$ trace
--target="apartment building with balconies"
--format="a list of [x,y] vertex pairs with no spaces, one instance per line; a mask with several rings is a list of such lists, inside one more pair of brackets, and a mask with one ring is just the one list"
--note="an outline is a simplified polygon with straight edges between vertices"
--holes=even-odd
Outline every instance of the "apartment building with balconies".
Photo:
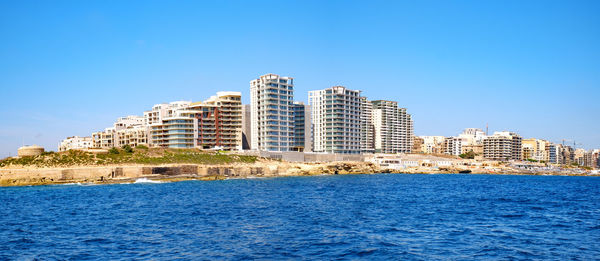
[[250,146],[252,150],[269,151],[292,151],[294,134],[294,117],[292,108],[294,93],[294,85],[293,78],[289,77],[284,77],[274,74],[266,74],[250,82],[251,108],[251,139]]
[[374,146],[375,152],[382,153],[410,153],[412,150],[414,133],[411,115],[406,112],[406,108],[399,108],[397,101],[380,100],[371,101],[372,107],[372,118],[374,137]]
[[98,148],[107,149],[115,147],[121,147],[127,145],[133,147],[141,144],[146,145],[148,144],[149,131],[147,125],[145,125],[145,118],[142,116],[137,116],[133,115],[131,116],[121,117],[116,120],[112,127],[107,128],[103,131],[95,132],[91,135],[93,148]]
[[444,144],[443,149],[444,154],[452,155],[457,156],[461,155],[463,152],[463,146],[468,144],[468,142],[466,138],[462,137],[449,137],[444,140]]
[[495,132],[494,135],[486,137],[483,141],[483,156],[485,159],[501,161],[518,160],[522,160],[522,138],[517,134],[513,132],[504,131],[502,132]]
[[309,103],[312,111],[313,143],[313,152],[349,154],[361,154],[361,106],[360,91],[348,89],[342,86],[335,86],[323,90],[309,91]]
[[241,93],[237,92],[218,92],[216,96],[212,96],[208,99],[202,102],[197,102],[193,103],[189,102],[183,103],[179,102],[170,104],[174,106],[165,106],[153,107],[162,111],[160,118],[150,125],[151,133],[151,145],[155,147],[180,148],[198,148],[207,149],[242,150],[242,116]]
[[200,112],[195,115],[197,121],[197,147],[201,147],[205,149],[212,148],[220,148],[224,150],[242,150],[242,115],[241,92],[217,92],[217,96],[212,96],[203,102],[199,103],[194,103],[190,105],[190,110],[194,110]]
[[445,136],[418,136],[423,139],[423,144],[421,147],[421,152],[427,154],[440,154],[444,153],[444,142],[446,138]]
[[533,138],[528,139],[522,139],[522,158],[525,160],[532,160],[548,162],[550,158],[549,159],[549,154],[547,149],[549,142],[544,140]]

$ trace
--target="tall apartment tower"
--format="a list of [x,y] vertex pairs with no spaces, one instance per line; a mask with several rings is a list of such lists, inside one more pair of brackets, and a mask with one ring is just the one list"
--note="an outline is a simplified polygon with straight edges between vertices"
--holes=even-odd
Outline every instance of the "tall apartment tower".
[[313,151],[318,152],[352,154],[359,154],[361,151],[361,122],[360,115],[361,108],[360,91],[356,90],[349,90],[342,86],[335,86],[327,89],[314,91],[309,91],[309,105],[311,105],[312,113],[313,139]]
[[375,151],[381,153],[409,153],[412,151],[413,143],[413,129],[411,116],[407,113],[405,108],[399,108],[397,102],[384,100],[371,101],[372,105],[372,117],[374,128],[374,137]]
[[251,141],[250,146],[253,150],[268,151],[290,151],[292,147],[291,143],[294,135],[293,128],[294,123],[292,107],[293,103],[293,78],[289,77],[284,77],[274,74],[266,74],[250,82],[251,106]]
[[373,106],[371,102],[365,97],[360,97],[360,125],[361,123],[360,138],[361,138],[360,143],[361,153],[374,153],[375,151],[374,136],[373,138],[374,132],[374,127],[372,117],[373,116],[372,112]]

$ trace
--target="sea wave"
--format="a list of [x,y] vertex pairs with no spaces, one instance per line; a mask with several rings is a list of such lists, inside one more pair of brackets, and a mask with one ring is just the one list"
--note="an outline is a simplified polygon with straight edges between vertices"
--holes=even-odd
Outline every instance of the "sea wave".
[[162,183],[164,182],[149,179],[147,178],[139,178],[134,182],[135,184],[142,183],[151,183],[153,184]]

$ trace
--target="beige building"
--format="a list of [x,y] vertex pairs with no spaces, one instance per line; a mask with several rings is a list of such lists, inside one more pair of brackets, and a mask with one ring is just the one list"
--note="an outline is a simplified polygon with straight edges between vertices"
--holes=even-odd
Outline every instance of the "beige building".
[[116,119],[118,120],[113,125],[113,127],[107,128],[103,131],[92,133],[92,148],[98,148],[107,149],[115,147],[121,147],[127,145],[134,147],[141,144],[148,145],[148,135],[149,133],[148,128],[145,124],[145,118],[142,116],[127,116]]
[[522,160],[522,138],[517,134],[512,132],[505,131],[501,132],[495,132],[493,136],[489,136],[483,140],[483,158],[490,160],[504,161],[515,160]]
[[441,136],[421,136],[419,137],[423,139],[423,144],[421,147],[421,152],[427,154],[440,154],[444,153],[444,142],[446,138],[447,137]]
[[241,92],[218,92],[217,95],[211,97],[203,102],[178,101],[170,103],[157,104],[153,106],[152,110],[144,112],[144,116],[130,116],[119,118],[112,127],[92,134],[92,147],[106,149],[116,147],[145,145],[153,147],[176,148],[195,148],[233,150],[242,150],[242,123]]
[[529,138],[531,139],[522,139],[522,158],[525,160],[532,160],[548,162],[550,158],[548,148],[549,142],[541,139]]
[[166,113],[156,121],[150,125],[151,133],[151,145],[155,147],[178,148],[198,148],[207,149],[242,150],[242,116],[241,93],[237,92],[218,92],[216,96],[212,96],[208,99],[202,102],[188,103],[184,106],[180,106],[182,103],[175,104],[172,108],[167,108]]
[[413,147],[412,152],[415,153],[423,153],[422,151],[422,147],[424,143],[424,142],[423,138],[416,136],[415,135],[413,142]]
[[581,149],[576,149],[574,153],[574,161],[580,166],[582,166],[592,168],[596,168],[596,166],[598,159],[597,154],[594,153],[594,151],[586,151],[585,149],[579,148]]
[[473,152],[477,155],[483,155],[483,144],[479,145],[463,145],[462,148],[462,154],[463,154],[467,153],[471,151]]
[[107,128],[103,131],[96,132],[92,133],[92,140],[93,148],[98,148],[107,149],[115,147],[115,141],[114,143],[115,135],[115,128],[113,127],[109,127],[111,128]]
[[139,145],[148,145],[148,130],[147,126],[141,125],[134,126],[129,126],[129,127],[117,130],[114,133],[114,138],[115,146],[120,147],[127,145],[131,147],[135,147]]

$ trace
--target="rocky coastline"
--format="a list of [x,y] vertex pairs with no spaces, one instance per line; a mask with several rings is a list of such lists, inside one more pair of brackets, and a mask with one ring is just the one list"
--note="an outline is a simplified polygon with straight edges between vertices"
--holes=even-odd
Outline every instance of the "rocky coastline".
[[[452,174],[466,171],[453,168],[447,168],[435,170],[418,168],[408,168],[401,171],[383,168],[375,164],[367,162],[340,162],[318,163],[297,163],[278,161],[258,161],[253,163],[238,163],[211,165],[203,164],[172,164],[150,165],[137,165],[81,166],[41,168],[31,167],[10,167],[0,168],[0,186],[21,186],[78,183],[108,184],[117,183],[131,183],[143,178],[156,181],[210,180],[219,180],[233,178],[276,177],[321,175],[330,175],[391,173],[414,174]],[[532,174],[512,171],[508,170],[492,173],[481,170],[471,171],[471,173],[484,174]],[[565,175],[560,173],[537,173],[534,175]]]

